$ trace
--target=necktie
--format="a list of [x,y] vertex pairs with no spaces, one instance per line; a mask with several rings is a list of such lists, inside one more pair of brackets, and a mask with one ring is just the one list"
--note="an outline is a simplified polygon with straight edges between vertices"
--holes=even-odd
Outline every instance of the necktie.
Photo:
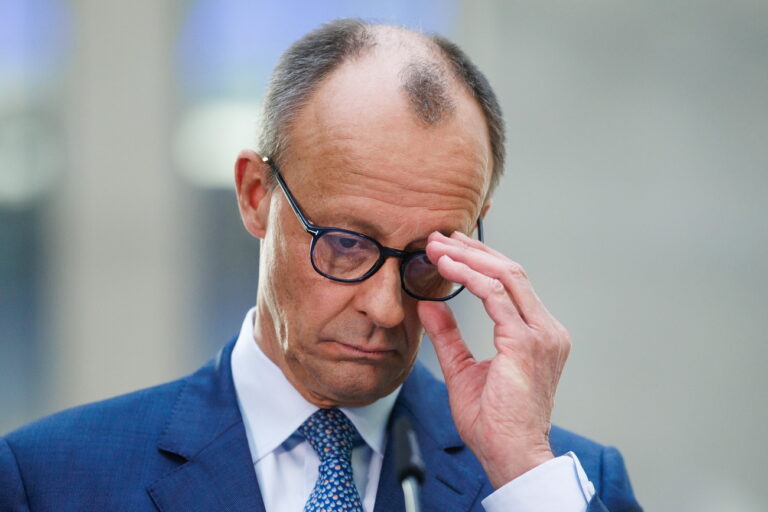
[[299,431],[307,440],[320,457],[319,475],[314,488],[304,508],[304,512],[363,512],[361,501],[353,479],[351,457],[355,428],[344,414],[336,409],[319,409],[299,427]]

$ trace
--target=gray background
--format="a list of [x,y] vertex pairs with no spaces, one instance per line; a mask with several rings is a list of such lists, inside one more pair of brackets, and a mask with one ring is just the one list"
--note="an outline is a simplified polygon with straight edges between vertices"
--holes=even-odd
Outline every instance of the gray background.
[[[640,502],[650,511],[760,511],[767,501],[765,432],[768,347],[765,324],[768,242],[766,193],[768,182],[768,2],[560,1],[540,2],[413,2],[400,10],[369,2],[360,14],[419,23],[430,30],[430,9],[451,19],[437,27],[463,45],[495,86],[507,118],[509,164],[487,221],[487,241],[525,266],[542,299],[573,335],[574,348],[558,393],[554,422],[622,449]],[[56,2],[66,10],[67,57],[58,62],[56,78],[43,88],[29,89],[23,77],[0,91],[0,186],[34,191],[0,198],[3,291],[0,342],[0,432],[56,410],[164,381],[192,371],[232,335],[255,296],[257,246],[239,225],[232,188],[201,186],[183,172],[177,132],[199,100],[178,71],[178,37],[195,2],[109,1]],[[492,355],[491,328],[476,301],[466,294],[456,301],[464,332],[479,358]],[[303,20],[297,7],[296,24],[279,28],[294,37],[318,23]],[[351,14],[357,7],[332,1],[321,17]],[[255,18],[248,24],[261,31],[271,20]],[[275,59],[241,65],[272,68]],[[246,123],[242,137],[252,138],[252,126]],[[263,90],[254,90],[248,99],[256,102]],[[34,26],[28,17],[12,21]],[[424,361],[435,362],[427,346]]]

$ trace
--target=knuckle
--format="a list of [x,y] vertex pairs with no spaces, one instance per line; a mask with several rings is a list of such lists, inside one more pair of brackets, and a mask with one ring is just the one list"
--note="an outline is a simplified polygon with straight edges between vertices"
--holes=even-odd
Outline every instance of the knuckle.
[[562,348],[562,344],[560,340],[556,337],[553,337],[548,340],[548,346],[549,350],[553,353],[559,353]]
[[556,325],[548,329],[541,330],[537,334],[536,339],[547,351],[558,352],[563,349],[569,350],[571,343],[570,335],[568,333],[561,325]]
[[519,278],[527,278],[527,274],[521,265],[515,262],[511,261],[506,264],[506,272],[514,277]]
[[493,278],[489,278],[489,286],[491,293],[498,295],[505,294],[507,293],[503,284],[500,280]]
[[558,345],[568,353],[570,352],[572,345],[572,339],[570,334],[566,328],[559,323],[557,323],[555,327],[555,338]]
[[543,331],[533,329],[531,332],[531,337],[534,343],[539,346],[543,348],[549,349],[551,347],[553,338]]

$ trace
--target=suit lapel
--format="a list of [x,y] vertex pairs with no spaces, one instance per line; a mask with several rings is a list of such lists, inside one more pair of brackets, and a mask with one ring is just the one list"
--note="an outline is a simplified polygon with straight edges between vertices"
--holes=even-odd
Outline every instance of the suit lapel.
[[[464,444],[455,429],[451,415],[446,391],[442,384],[435,380],[423,366],[418,363],[404,384],[390,418],[390,425],[402,415],[408,416],[416,433],[426,468],[426,473],[421,495],[422,510],[427,511],[470,511],[480,497],[484,481],[482,467]],[[403,494],[394,470],[394,443],[390,427],[376,501],[375,512],[386,512],[404,509]]]
[[265,512],[247,444],[244,439],[244,433],[235,426],[223,433],[211,444],[173,472],[149,487],[149,492],[158,509],[164,512],[188,512],[216,510],[238,512]]
[[[231,354],[235,340],[226,345],[213,361],[188,378],[176,402],[158,446],[159,450],[180,463],[176,469],[150,485],[148,491],[158,509],[163,512],[200,512],[212,510],[223,510],[235,512],[265,512],[238,405],[231,372]],[[450,411],[446,389],[418,362],[403,386],[390,418],[390,425],[403,414],[409,417],[419,441],[426,467],[426,473],[421,498],[423,511],[469,511],[490,488],[484,489],[484,472],[474,456],[465,446],[455,429]],[[375,512],[388,512],[404,509],[402,491],[394,471],[394,444],[390,427],[376,500]]]
[[221,351],[216,359],[188,378],[178,398],[158,445],[160,451],[180,461],[180,466],[148,487],[148,491],[158,509],[164,512],[191,512],[217,510],[237,512],[265,512],[238,406],[231,374],[231,353],[235,342],[231,342]]

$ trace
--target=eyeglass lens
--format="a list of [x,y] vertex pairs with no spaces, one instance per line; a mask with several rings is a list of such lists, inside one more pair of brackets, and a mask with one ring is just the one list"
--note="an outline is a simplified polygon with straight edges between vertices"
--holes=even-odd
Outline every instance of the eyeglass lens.
[[[312,248],[312,262],[317,270],[329,277],[338,280],[352,281],[361,279],[380,262],[381,254],[379,246],[369,239],[352,233],[341,231],[325,231],[316,238]],[[428,299],[440,299],[450,296],[459,289],[460,285],[446,280],[439,273],[436,266],[432,264],[424,253],[416,253],[408,258],[402,263],[401,272],[403,287],[414,297]]]
[[379,248],[370,240],[350,233],[334,231],[329,231],[321,234],[315,241],[312,254],[313,262],[318,269],[332,277],[344,280],[355,280],[360,278],[368,272],[377,262],[380,256]]
[[402,272],[403,286],[412,294],[416,296],[431,299],[438,299],[451,296],[461,288],[461,285],[447,280],[441,276],[436,265],[432,264],[429,260],[426,254],[420,253],[409,258],[405,263]]

